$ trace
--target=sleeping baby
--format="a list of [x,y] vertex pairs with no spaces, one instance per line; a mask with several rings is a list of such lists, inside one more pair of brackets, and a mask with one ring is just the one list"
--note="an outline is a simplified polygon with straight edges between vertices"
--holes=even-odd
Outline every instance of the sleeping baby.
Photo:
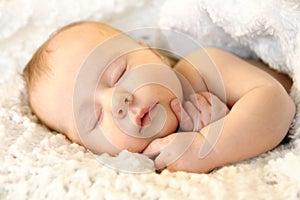
[[200,173],[208,172],[218,167],[250,158],[272,149],[278,145],[286,135],[295,113],[295,105],[287,93],[292,83],[286,75],[276,73],[255,61],[247,62],[227,52],[214,48],[197,49],[173,63],[163,52],[136,41],[120,31],[103,23],[86,21],[70,24],[57,31],[38,49],[26,66],[23,73],[26,83],[30,106],[41,122],[51,129],[64,134],[72,141],[84,146],[96,154],[107,153],[115,156],[123,150],[141,153],[153,159],[157,170],[184,171]]

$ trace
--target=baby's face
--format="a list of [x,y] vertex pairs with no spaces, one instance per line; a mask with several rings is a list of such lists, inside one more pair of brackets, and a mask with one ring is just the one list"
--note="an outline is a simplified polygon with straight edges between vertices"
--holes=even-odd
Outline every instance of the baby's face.
[[32,104],[38,116],[48,125],[58,131],[64,132],[70,139],[83,145],[97,153],[104,153],[116,154],[121,150],[126,149],[133,152],[142,152],[150,142],[157,138],[163,137],[176,131],[178,122],[170,107],[170,101],[175,98],[180,98],[181,88],[180,83],[175,74],[166,64],[156,52],[140,45],[129,37],[123,35],[115,41],[111,37],[120,33],[108,28],[104,33],[92,25],[82,25],[59,33],[50,44],[49,62],[52,72],[50,76],[41,82],[34,95]]

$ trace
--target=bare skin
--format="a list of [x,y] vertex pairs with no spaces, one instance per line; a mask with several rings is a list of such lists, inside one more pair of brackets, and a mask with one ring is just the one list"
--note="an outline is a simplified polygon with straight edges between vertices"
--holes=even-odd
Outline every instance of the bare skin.
[[246,61],[255,66],[266,72],[274,78],[279,82],[280,82],[283,87],[284,87],[287,92],[290,92],[291,86],[292,86],[293,82],[289,76],[285,74],[281,73],[280,73],[269,67],[269,66],[262,62],[257,60],[246,60]]
[[[126,94],[130,118],[138,125],[142,126],[151,123],[151,119],[144,117],[154,105],[159,104],[165,109],[167,118],[166,123],[158,134],[149,138],[135,138],[125,133],[115,124],[113,113],[115,108],[111,104],[113,99],[112,92],[117,86],[117,82],[123,75],[146,64],[153,64],[163,66],[169,66],[159,54],[150,48],[146,48],[126,36],[122,43],[135,46],[139,49],[122,56],[109,67],[97,84],[94,99],[82,96],[81,107],[85,108],[95,105],[95,114],[101,116],[101,120],[92,123],[103,127],[106,140],[105,145],[101,135],[92,129],[84,136],[86,140],[82,143],[82,138],[77,131],[72,107],[73,89],[81,64],[95,47],[113,35],[120,34],[120,31],[107,26],[94,23],[87,23],[66,30],[54,37],[48,48],[51,49],[48,59],[51,69],[51,74],[41,81],[32,93],[32,106],[40,119],[54,130],[65,133],[69,139],[85,146],[96,153],[106,152],[116,156],[123,148],[133,152],[142,152],[151,157],[155,156],[154,161],[158,169],[166,168],[172,171],[180,170],[200,173],[207,172],[217,167],[236,162],[256,156],[273,148],[280,143],[287,132],[295,112],[295,106],[280,82],[289,90],[291,82],[285,76],[274,74],[278,82],[267,73],[231,54],[218,49],[210,48],[204,50],[214,63],[222,84],[220,85],[216,80],[216,73],[210,73],[207,69],[206,63],[197,63],[199,55],[203,55],[203,50],[193,52],[174,66],[174,70],[191,84],[195,94],[186,97],[184,102],[180,102],[171,92],[162,87],[155,85],[143,86],[133,94]],[[182,151],[172,145],[175,138],[184,143],[184,141],[191,142],[189,146]],[[201,73],[196,72],[191,64],[186,60],[196,62]],[[84,124],[90,124],[86,116],[80,119]],[[178,125],[180,125],[182,132],[176,132]],[[212,103],[218,108],[212,111]],[[219,137],[210,137],[211,133]],[[106,64],[102,61],[98,63]]]
[[[148,147],[145,152],[155,154],[158,150],[160,154],[155,159],[155,164],[161,168],[167,168],[172,171],[183,170],[194,172],[208,172],[216,167],[240,161],[260,154],[277,146],[287,133],[290,124],[295,112],[295,106],[280,82],[282,82],[288,90],[291,85],[291,81],[284,75],[278,74],[271,70],[266,69],[264,65],[259,64],[265,71],[269,72],[276,77],[277,81],[268,74],[249,63],[242,60],[233,55],[218,49],[206,49],[206,51],[214,62],[220,72],[225,86],[227,106],[232,110],[222,119],[214,122],[205,127],[198,132],[175,133],[164,138],[153,141]],[[194,139],[188,149],[176,160],[171,158],[174,151],[171,145],[176,137],[182,137],[183,134]],[[184,75],[193,85],[195,91],[204,91],[205,87],[199,87],[199,78],[194,78],[195,71],[186,69],[191,66],[185,62],[179,62],[174,68]],[[212,85],[210,91],[217,95],[220,90]],[[178,117],[184,108],[180,107],[175,110]],[[214,134],[214,129],[221,133],[212,139],[211,134]],[[193,59],[197,52],[193,52],[189,59]],[[207,80],[214,77],[205,77],[205,73],[202,79]],[[212,148],[208,145],[214,144]],[[183,120],[184,123],[189,120]],[[222,129],[218,129],[221,125]]]
[[[278,81],[285,89],[289,94],[291,87],[293,83],[292,79],[287,75],[279,72],[271,68],[266,64],[259,60],[247,59],[245,61],[258,68],[264,71],[270,75]],[[167,59],[169,63],[172,67],[174,67],[178,61],[178,60],[168,57]]]

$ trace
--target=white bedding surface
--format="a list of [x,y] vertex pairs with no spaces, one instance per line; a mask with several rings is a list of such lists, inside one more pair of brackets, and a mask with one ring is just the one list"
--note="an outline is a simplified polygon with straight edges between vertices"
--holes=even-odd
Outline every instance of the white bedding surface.
[[[25,64],[39,45],[57,28],[73,21],[82,20],[95,20],[107,22],[123,30],[127,30],[143,26],[155,26],[158,16],[158,11],[163,1],[132,0],[128,1],[114,0],[82,0],[76,1],[66,0],[42,1],[30,0],[1,0],[0,6],[0,77],[0,199],[182,199],[300,199],[300,193],[300,140],[296,136],[291,142],[255,158],[239,163],[223,167],[208,174],[194,174],[182,172],[172,173],[165,171],[159,174],[153,172],[137,173],[133,174],[114,170],[104,165],[93,155],[81,146],[69,142],[62,134],[51,132],[37,121],[36,117],[32,115],[28,106],[23,83],[20,74]],[[145,158],[124,152],[117,158],[112,158],[102,155],[102,160],[105,159],[113,165],[123,165],[125,171],[135,163],[133,167],[137,170],[151,169],[151,164],[145,162]],[[296,118],[295,126],[299,124]]]

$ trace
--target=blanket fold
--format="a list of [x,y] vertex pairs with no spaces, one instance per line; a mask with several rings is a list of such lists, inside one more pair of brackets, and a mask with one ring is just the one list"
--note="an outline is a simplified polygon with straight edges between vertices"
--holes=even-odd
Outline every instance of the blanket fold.
[[225,2],[221,0],[188,0],[184,1],[176,0],[167,0],[161,10],[159,22],[160,28],[181,31],[191,36],[199,42],[205,47],[211,46],[220,48],[231,52],[241,57],[248,58],[257,58],[268,64],[272,68],[289,75],[293,80],[293,85],[291,95],[297,106],[297,113],[295,117],[295,122],[291,128],[291,137],[298,137],[300,134],[299,125],[299,106],[300,94],[299,90],[300,86],[300,2],[296,0],[268,0],[264,1],[254,0],[247,0],[241,1],[229,0]]

